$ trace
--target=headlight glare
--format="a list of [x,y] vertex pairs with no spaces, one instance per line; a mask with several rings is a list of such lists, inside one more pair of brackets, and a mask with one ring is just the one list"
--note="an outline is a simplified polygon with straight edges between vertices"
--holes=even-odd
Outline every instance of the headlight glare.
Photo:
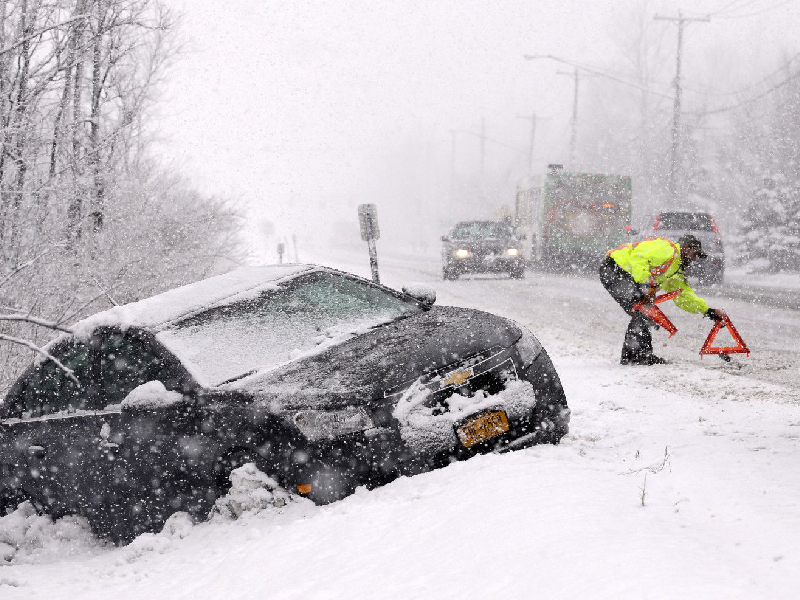
[[363,431],[374,427],[374,423],[364,408],[349,407],[341,410],[327,411],[307,410],[299,411],[293,415],[293,422],[307,438],[313,441],[321,439],[329,439],[348,434]]
[[455,256],[459,258],[465,258],[470,257],[471,253],[468,249],[460,248],[455,251]]
[[508,248],[506,251],[506,253],[510,256],[518,256],[519,254],[519,249],[515,248]]

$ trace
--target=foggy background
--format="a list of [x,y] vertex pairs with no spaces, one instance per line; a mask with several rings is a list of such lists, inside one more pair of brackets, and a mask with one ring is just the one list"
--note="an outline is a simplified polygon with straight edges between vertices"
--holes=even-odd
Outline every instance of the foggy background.
[[[678,26],[673,21],[655,20],[653,16],[711,17],[708,22],[688,22],[684,28],[682,134],[683,174],[679,188],[679,205],[714,212],[725,236],[736,228],[738,213],[753,195],[757,179],[736,162],[743,159],[742,109],[724,110],[742,104],[758,108],[756,97],[787,78],[799,45],[800,5],[779,0],[694,2],[545,0],[534,2],[275,2],[170,0],[182,16],[179,29],[182,49],[165,81],[156,132],[165,161],[203,191],[230,198],[247,209],[252,240],[274,256],[274,242],[297,234],[300,251],[311,244],[357,243],[356,205],[365,202],[377,203],[382,230],[381,247],[436,254],[439,236],[457,219],[498,216],[502,206],[513,207],[515,190],[529,174],[543,176],[547,163],[563,163],[567,169],[630,174],[634,179],[634,225],[644,226],[658,210],[673,208],[667,196]],[[569,157],[575,66],[579,77],[577,136],[574,161]],[[532,117],[537,117],[532,166],[528,164]],[[525,60],[524,55],[551,55],[562,60]]]

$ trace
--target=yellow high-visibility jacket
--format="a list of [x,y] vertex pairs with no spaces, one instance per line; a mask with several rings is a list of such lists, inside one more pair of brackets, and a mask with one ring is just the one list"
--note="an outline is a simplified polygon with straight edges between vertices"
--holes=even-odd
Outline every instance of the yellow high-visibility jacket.
[[678,307],[690,313],[705,313],[709,308],[707,303],[695,293],[686,280],[681,265],[679,244],[663,238],[653,238],[644,241],[625,244],[607,253],[621,268],[630,274],[637,283],[654,285],[667,293],[680,289],[684,291],[673,300]]

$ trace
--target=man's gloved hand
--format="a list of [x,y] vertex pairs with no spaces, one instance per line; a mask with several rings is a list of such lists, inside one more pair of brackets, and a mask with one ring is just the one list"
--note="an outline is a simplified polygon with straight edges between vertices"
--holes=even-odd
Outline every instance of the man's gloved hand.
[[713,321],[716,322],[721,321],[723,317],[723,310],[710,308],[706,311],[705,315]]

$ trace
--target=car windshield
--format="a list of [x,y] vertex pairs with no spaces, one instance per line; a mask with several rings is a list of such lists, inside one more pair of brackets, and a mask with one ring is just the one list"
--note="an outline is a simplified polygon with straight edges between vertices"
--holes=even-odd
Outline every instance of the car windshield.
[[298,277],[254,298],[210,309],[176,324],[158,334],[159,339],[181,358],[206,385],[219,384],[265,368],[273,367],[319,351],[350,338],[353,334],[422,311],[416,303],[364,282],[331,273],[317,272]]
[[671,230],[713,231],[713,225],[708,215],[703,213],[662,213],[658,222],[658,229]]
[[494,222],[464,222],[456,225],[453,230],[451,238],[460,239],[502,238],[511,237],[511,231],[505,224]]

